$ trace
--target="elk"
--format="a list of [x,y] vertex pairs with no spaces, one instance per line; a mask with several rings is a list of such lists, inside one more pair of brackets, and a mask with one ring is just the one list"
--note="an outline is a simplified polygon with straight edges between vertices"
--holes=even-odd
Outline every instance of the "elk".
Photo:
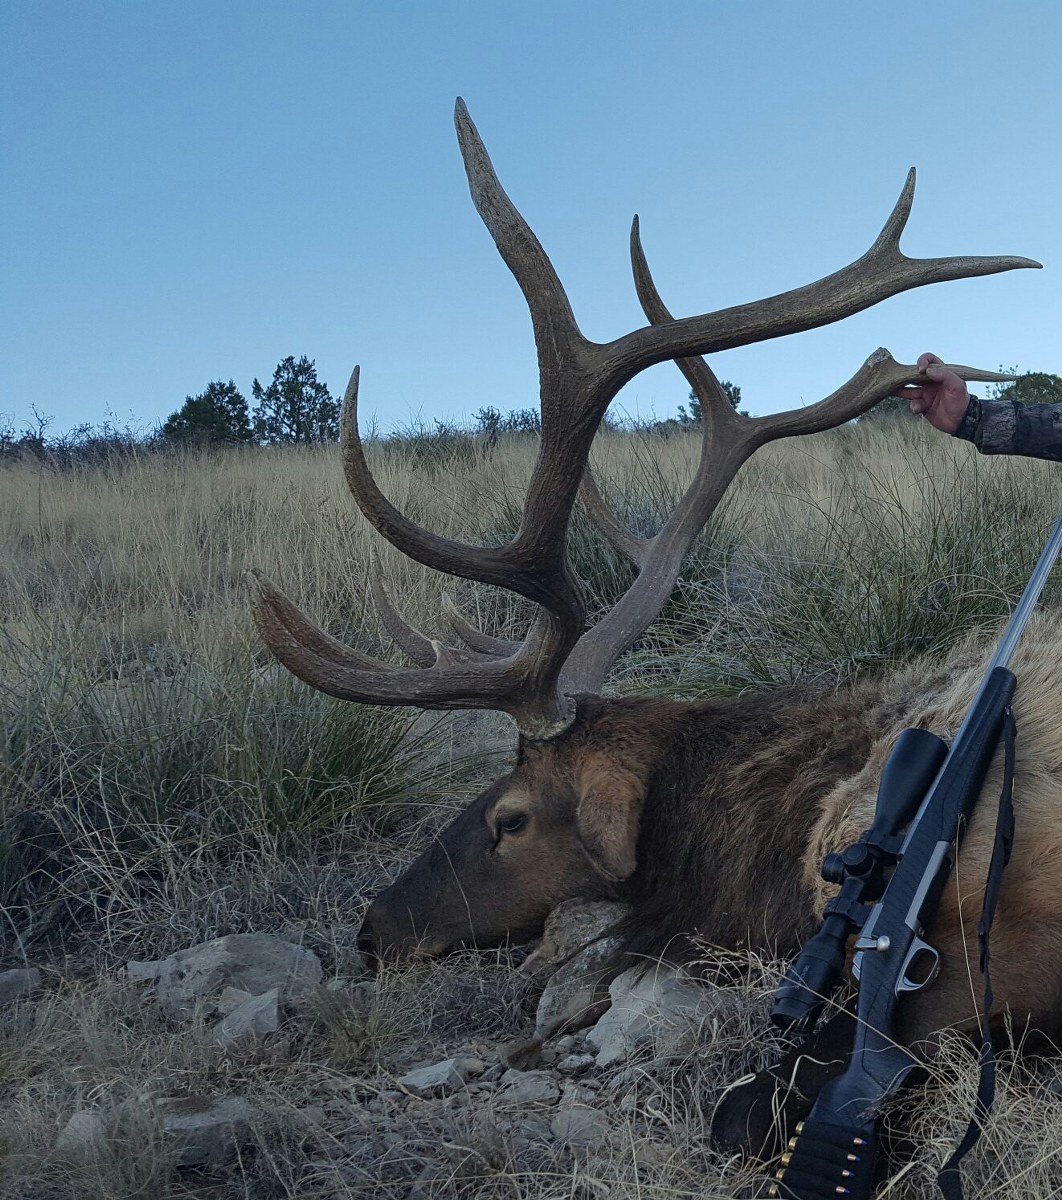
[[[355,502],[374,528],[403,554],[438,572],[511,590],[539,606],[525,638],[517,643],[488,635],[450,607],[451,645],[427,638],[406,622],[376,576],[369,585],[382,625],[415,666],[400,668],[347,647],[307,618],[266,578],[255,576],[254,616],[265,643],[280,662],[311,687],[347,701],[437,709],[484,708],[506,712],[520,731],[515,766],[483,792],[368,909],[361,944],[373,956],[400,958],[533,938],[556,903],[573,896],[624,898],[633,912],[620,932],[629,954],[683,957],[694,933],[719,945],[767,946],[791,953],[812,930],[822,899],[818,860],[870,824],[875,772],[904,723],[953,729],[978,680],[979,652],[968,646],[942,665],[916,665],[884,681],[860,682],[832,694],[789,691],[694,703],[602,696],[609,669],[654,621],[673,589],[685,554],[745,460],[769,441],[831,429],[861,414],[919,376],[880,348],[834,394],[808,407],[755,418],[736,413],[703,355],[823,326],[913,287],[1039,265],[1022,257],[908,258],[898,246],[914,196],[914,170],[876,240],[860,259],[824,278],[780,295],[694,317],[674,318],[662,302],[647,265],[635,217],[630,244],[636,290],[649,324],[600,344],[580,332],[560,280],[544,250],[503,189],[461,100],[454,118],[472,199],[530,308],[540,374],[541,441],[515,537],[501,548],[464,545],[419,527],[391,505],[370,474],[358,428],[358,367],[346,391],[342,420],[343,468]],[[1039,653],[1026,648],[1015,666],[1020,682],[1018,719],[1036,727],[1024,741],[1019,843],[1001,907],[996,991],[1000,1005],[1020,1005],[1045,1027],[1056,1006],[1062,958],[1062,897],[1045,880],[1062,872],[1021,866],[1023,845],[1038,845],[1054,867],[1062,866],[1062,842],[1050,804],[1062,798],[1062,737],[1024,711],[1062,687],[1062,671],[1041,648],[1061,630],[1041,620]],[[587,467],[591,443],[610,401],[639,371],[674,359],[702,405],[703,441],[696,475],[672,514],[652,538],[635,537],[609,510]],[[992,841],[979,814],[965,843],[962,882],[970,894],[943,901],[936,934],[946,965],[939,982],[910,1005],[907,1033],[911,1041],[973,1015],[964,942]],[[636,567],[635,581],[608,614],[587,630],[583,590],[566,557],[566,534],[578,497],[601,535]],[[991,381],[1009,377],[954,365],[963,380]],[[1031,987],[1027,962],[1045,963],[1041,987]]]

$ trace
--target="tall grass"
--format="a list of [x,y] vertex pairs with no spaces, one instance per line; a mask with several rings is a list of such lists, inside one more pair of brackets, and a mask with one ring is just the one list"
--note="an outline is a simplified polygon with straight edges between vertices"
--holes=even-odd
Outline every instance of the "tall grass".
[[[360,906],[416,844],[419,823],[441,819],[484,766],[465,757],[472,737],[465,721],[335,702],[298,684],[263,652],[247,612],[244,572],[258,566],[339,638],[395,661],[365,598],[372,543],[385,578],[409,619],[431,636],[445,635],[439,596],[446,590],[489,632],[519,637],[531,614],[513,595],[429,573],[377,541],[346,493],[335,449],[131,458],[83,470],[23,464],[0,470],[0,916],[1,966],[36,956],[55,982],[30,1024],[0,1025],[0,1083],[7,1107],[0,1123],[0,1194],[56,1197],[206,1194],[171,1174],[155,1149],[104,1165],[99,1179],[54,1159],[54,1132],[77,1106],[160,1089],[249,1088],[271,1116],[257,1136],[255,1164],[236,1167],[247,1187],[273,1195],[407,1195],[376,1135],[405,1119],[409,1141],[438,1150],[434,1111],[390,1118],[376,1072],[383,1042],[413,1057],[445,1049],[471,1020],[491,1040],[530,1026],[527,984],[502,961],[414,972],[398,982],[388,1009],[362,1011],[346,991],[331,997],[277,1065],[225,1060],[202,1029],[175,1033],[103,968],[133,954],[150,958],[220,932],[288,928],[314,947],[337,978],[352,966]],[[692,696],[848,677],[950,645],[971,627],[1000,618],[1018,596],[1062,501],[1062,474],[1054,463],[979,458],[970,447],[904,422],[857,426],[767,448],[748,463],[691,553],[663,615],[614,670],[611,688]],[[425,1196],[562,1195],[669,1195],[737,1195],[752,1176],[708,1147],[703,1097],[757,1056],[752,1016],[738,1009],[705,1050],[703,1079],[645,1080],[647,1093],[625,1112],[627,1144],[587,1162],[536,1157],[481,1133],[471,1105],[439,1145],[469,1153],[453,1168],[409,1160]],[[515,531],[536,445],[530,437],[448,446],[439,438],[373,447],[373,467],[386,494],[415,520],[446,536],[498,545]],[[609,502],[635,532],[650,536],[671,511],[692,475],[700,448],[694,432],[667,437],[606,433],[595,448],[595,472]],[[597,616],[631,583],[632,572],[577,514],[569,548]],[[1040,1189],[1055,1186],[1050,1112],[1035,1129],[1015,1123],[1033,1083],[1007,1079],[996,1141],[1024,1129]],[[307,1161],[300,1108],[312,1098],[322,1150]],[[930,1172],[923,1154],[901,1196],[928,1195]],[[364,1065],[357,1087],[336,1093],[333,1076]],[[64,938],[78,965],[70,968],[44,944]],[[1018,1196],[1003,1174],[982,1195]],[[384,1108],[373,1117],[361,1097],[377,1090]],[[102,982],[76,982],[94,967]]]
[[[383,574],[411,620],[431,635],[445,635],[438,600],[445,589],[485,628],[506,636],[521,636],[530,614],[524,601],[504,592],[431,574],[379,542],[346,494],[335,449],[132,458],[109,466],[59,471],[28,463],[0,471],[0,648],[0,904],[27,914],[39,909],[56,884],[104,851],[147,872],[177,849],[226,855],[249,838],[335,830],[453,790],[456,783],[447,727],[406,712],[343,704],[312,693],[271,662],[253,633],[244,592],[245,571],[259,566],[336,635],[382,656],[393,656],[365,599],[371,544],[377,545]],[[1019,592],[1062,499],[1062,479],[1052,463],[981,459],[966,445],[902,422],[855,426],[767,448],[742,470],[720,511],[695,543],[666,612],[613,673],[613,687],[695,696],[810,679],[839,679],[947,646],[974,625],[1002,616]],[[530,437],[463,443],[451,457],[441,442],[428,457],[408,440],[376,447],[373,467],[385,491],[404,512],[443,535],[498,544],[514,533],[536,446]],[[595,448],[595,469],[607,499],[635,532],[650,536],[672,510],[692,475],[699,450],[698,437],[606,433]],[[595,616],[617,600],[634,575],[577,514],[569,547]]]

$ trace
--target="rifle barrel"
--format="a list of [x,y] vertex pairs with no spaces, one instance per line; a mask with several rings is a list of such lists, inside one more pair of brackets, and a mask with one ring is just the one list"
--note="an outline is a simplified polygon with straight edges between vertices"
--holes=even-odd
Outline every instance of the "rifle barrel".
[[988,668],[986,676],[995,668],[1008,665],[1014,649],[1034,609],[1062,547],[1062,514],[1060,516],[1018,603],[1004,631],[995,655]]

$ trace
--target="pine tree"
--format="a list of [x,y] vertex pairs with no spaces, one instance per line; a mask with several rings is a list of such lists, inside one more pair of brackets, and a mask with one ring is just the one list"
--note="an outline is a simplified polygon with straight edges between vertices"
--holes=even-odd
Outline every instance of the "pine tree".
[[256,378],[252,389],[257,405],[254,415],[254,430],[257,440],[271,444],[290,443],[300,444],[333,441],[338,438],[340,407],[325,384],[318,380],[314,362],[303,356],[297,360],[291,355],[278,364],[269,387],[263,387]]
[[204,392],[194,397],[188,396],[180,409],[170,415],[162,428],[163,438],[176,443],[221,444],[236,444],[250,442],[252,435],[247,402],[231,380],[226,383],[219,381],[210,382]]

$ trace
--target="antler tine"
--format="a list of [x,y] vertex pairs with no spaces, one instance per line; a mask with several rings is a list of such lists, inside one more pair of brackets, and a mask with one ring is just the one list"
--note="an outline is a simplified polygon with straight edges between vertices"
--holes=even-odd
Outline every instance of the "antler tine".
[[[530,311],[542,369],[547,370],[547,360],[557,356],[568,357],[572,347],[584,342],[562,284],[539,241],[500,184],[484,144],[462,99],[458,98],[455,105],[455,126],[472,198],[478,213],[522,291]],[[554,414],[543,413],[543,424]]]
[[491,636],[483,632],[474,625],[462,614],[449,594],[443,593],[441,600],[443,610],[455,636],[471,650],[487,657],[496,658],[510,656],[518,650],[520,643]]
[[[742,419],[736,415],[715,373],[701,356],[677,359],[676,364],[689,383],[702,406],[702,424],[706,442],[714,420]],[[651,324],[657,325],[674,321],[673,316],[663,302],[651,274],[640,238],[640,220],[636,214],[632,221],[630,240],[630,252],[636,291],[644,312]]]
[[380,566],[375,549],[370,547],[369,586],[374,608],[387,633],[404,653],[420,667],[430,667],[436,664],[438,658],[433,642],[408,623],[395,605],[379,574]]
[[619,520],[606,503],[589,467],[585,470],[580,487],[580,499],[590,522],[612,548],[616,552],[641,570],[651,541],[631,533]]
[[506,576],[496,549],[469,546],[440,536],[422,528],[396,509],[380,490],[368,466],[358,425],[358,402],[360,367],[355,366],[345,392],[341,415],[341,436],[344,471],[348,485],[364,515],[383,537],[404,554],[430,568],[454,575],[461,575],[500,585]]
[[[756,446],[781,438],[823,431],[858,417],[905,385],[925,381],[916,366],[899,364],[886,348],[878,348],[848,381],[828,397],[806,408],[790,410],[750,419]],[[957,364],[946,366],[966,382],[1013,382],[1018,376]]]
[[565,537],[593,439],[607,405],[619,387],[603,387],[599,368],[600,348],[586,340],[578,329],[567,295],[545,251],[500,184],[483,143],[461,99],[457,99],[455,122],[474,204],[526,298],[532,319],[539,362],[542,447],[533,469],[520,528],[510,548],[512,559],[548,566],[551,571],[566,577],[562,590],[568,595],[581,591],[562,560]]
[[643,369],[658,362],[714,352],[803,331],[838,321],[912,288],[945,281],[1042,266],[1034,260],[1016,256],[959,256],[912,259],[899,250],[899,240],[912,204],[915,174],[912,168],[896,205],[871,248],[855,262],[813,283],[765,299],[698,316],[649,325],[618,338],[607,347],[609,388],[613,386],[613,377],[619,380],[616,390]]
[[[717,422],[744,420],[735,414],[717,377],[702,357],[675,360],[702,405],[702,450],[698,478],[706,471],[713,430]],[[652,539],[640,538],[630,532],[607,506],[588,467],[581,483],[580,497],[591,523],[613,548],[640,569],[644,569],[651,553]],[[633,217],[630,238],[630,251],[636,291],[644,312],[651,323],[657,324],[673,321],[672,315],[663,302],[651,274],[640,238],[639,217]]]
[[309,670],[317,671],[319,663],[327,661],[334,671],[374,671],[391,669],[389,665],[346,646],[306,619],[297,607],[259,571],[253,569],[248,573],[252,591],[253,615],[261,637],[277,658],[295,674],[311,683],[299,668],[304,656]]
[[404,669],[350,649],[311,623],[289,599],[258,572],[252,572],[253,614],[260,634],[273,655],[291,672],[317,690],[341,699],[395,706],[413,706],[431,709],[485,708],[508,712],[527,736],[541,739],[557,735],[572,722],[571,704],[556,690],[554,670],[551,677],[548,652],[552,637],[548,614],[540,611],[527,640],[510,657],[491,659],[434,644],[435,667]]

